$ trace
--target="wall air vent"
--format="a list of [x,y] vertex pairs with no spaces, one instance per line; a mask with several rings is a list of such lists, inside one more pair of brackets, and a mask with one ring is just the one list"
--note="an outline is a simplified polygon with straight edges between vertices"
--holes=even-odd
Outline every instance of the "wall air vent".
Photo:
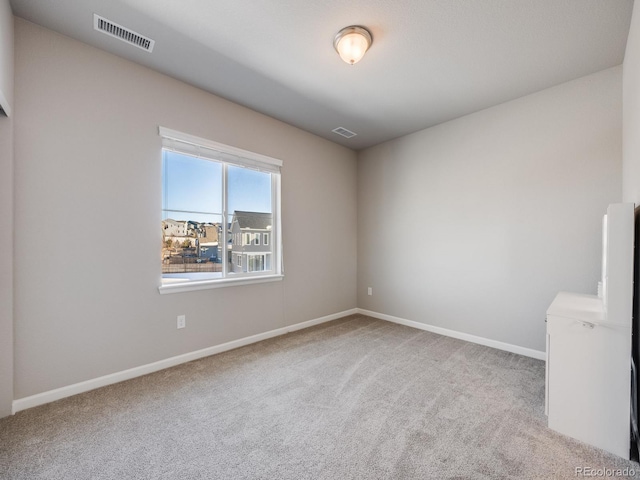
[[152,52],[155,42],[155,41],[141,35],[127,28],[117,24],[107,19],[96,14],[94,14],[94,30],[101,32],[144,50],[148,52]]
[[357,134],[347,129],[342,127],[339,127],[334,129],[331,131],[346,138],[351,138],[357,135]]

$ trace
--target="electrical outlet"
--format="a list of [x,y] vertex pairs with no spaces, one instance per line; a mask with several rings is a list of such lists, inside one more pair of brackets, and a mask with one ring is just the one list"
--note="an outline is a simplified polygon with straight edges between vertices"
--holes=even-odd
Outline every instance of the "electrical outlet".
[[372,287],[368,287],[368,295],[371,296],[373,295]]
[[178,329],[185,328],[186,326],[186,316],[184,315],[179,315],[177,318],[177,327]]

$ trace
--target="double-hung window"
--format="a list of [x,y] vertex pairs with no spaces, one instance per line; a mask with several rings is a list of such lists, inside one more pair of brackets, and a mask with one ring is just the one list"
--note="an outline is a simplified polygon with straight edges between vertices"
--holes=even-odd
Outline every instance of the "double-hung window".
[[228,146],[190,135],[160,127],[158,132],[162,138],[162,277],[160,293],[168,293],[238,284],[280,280],[282,276],[281,259],[280,185],[280,160]]

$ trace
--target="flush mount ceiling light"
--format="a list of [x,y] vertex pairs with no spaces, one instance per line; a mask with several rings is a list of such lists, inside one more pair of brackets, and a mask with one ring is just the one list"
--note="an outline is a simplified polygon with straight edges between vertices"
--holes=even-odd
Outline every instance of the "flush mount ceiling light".
[[359,26],[349,26],[340,30],[334,39],[334,47],[344,62],[352,65],[360,61],[372,43],[372,36],[368,30]]

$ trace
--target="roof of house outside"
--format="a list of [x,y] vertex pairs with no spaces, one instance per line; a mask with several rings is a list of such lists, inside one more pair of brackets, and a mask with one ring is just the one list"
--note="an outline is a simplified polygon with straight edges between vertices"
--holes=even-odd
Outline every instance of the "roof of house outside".
[[237,220],[241,229],[266,230],[272,227],[272,214],[270,213],[249,212],[243,211],[234,211],[234,221]]

